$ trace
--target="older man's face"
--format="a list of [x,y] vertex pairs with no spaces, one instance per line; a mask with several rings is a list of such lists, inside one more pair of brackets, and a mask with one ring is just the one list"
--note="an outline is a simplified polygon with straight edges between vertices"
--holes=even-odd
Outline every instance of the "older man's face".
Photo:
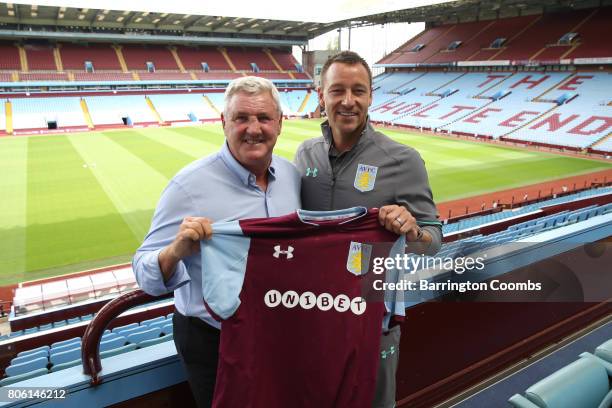
[[273,98],[269,92],[252,95],[239,92],[232,97],[226,110],[226,114],[222,116],[223,129],[232,155],[246,168],[250,171],[256,173],[268,167],[270,163],[273,149],[282,127],[282,117],[279,113]]

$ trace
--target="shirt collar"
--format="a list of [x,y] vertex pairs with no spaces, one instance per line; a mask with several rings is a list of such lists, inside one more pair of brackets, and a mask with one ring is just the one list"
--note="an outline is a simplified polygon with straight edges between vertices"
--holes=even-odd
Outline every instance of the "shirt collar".
[[[329,152],[335,152],[337,156],[339,153],[333,144],[333,137],[331,128],[327,119],[321,125],[322,134],[326,143],[327,143]],[[358,146],[362,144],[366,141],[371,138],[372,133],[374,130],[370,122],[369,115],[366,118],[366,124],[360,135],[359,139],[355,145],[349,151]]]
[[[251,185],[255,185],[255,175],[249,171],[236,160],[232,154],[229,148],[227,141],[225,141],[219,153],[223,161],[228,167],[238,178],[245,186]],[[275,165],[277,161],[273,154],[272,158],[271,163],[268,169],[268,173],[270,177],[270,180],[275,180]]]

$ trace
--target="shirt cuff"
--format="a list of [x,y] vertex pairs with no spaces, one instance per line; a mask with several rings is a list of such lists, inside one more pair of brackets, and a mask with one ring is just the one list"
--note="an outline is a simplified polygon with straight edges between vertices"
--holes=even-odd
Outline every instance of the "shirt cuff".
[[164,282],[164,278],[159,265],[158,257],[162,249],[153,251],[146,255],[145,266],[145,270],[147,271],[145,281],[142,289],[148,293],[156,296],[171,292],[184,285],[190,281],[186,266],[182,260],[178,262],[175,272],[167,282]]

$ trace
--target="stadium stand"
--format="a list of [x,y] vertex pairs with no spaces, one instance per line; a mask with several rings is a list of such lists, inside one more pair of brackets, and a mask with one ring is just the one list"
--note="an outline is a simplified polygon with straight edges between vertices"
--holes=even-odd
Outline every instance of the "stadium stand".
[[0,70],[21,70],[21,65],[20,61],[19,50],[14,43],[10,42],[2,41],[0,44],[0,54],[2,57],[0,60]]
[[36,71],[56,71],[58,67],[57,66],[54,57],[54,48],[51,46],[46,44],[28,43],[23,46],[26,53],[28,66],[29,70]]
[[[536,2],[545,13],[535,12],[524,2],[511,13],[493,10],[494,17],[466,18],[454,14],[462,1],[439,13],[436,7],[426,29],[380,61],[378,65],[387,71],[373,78],[374,98],[370,112],[373,121],[440,132],[483,136],[513,142],[608,154],[612,151],[609,47],[607,36],[612,7],[584,8],[559,14],[548,12],[548,8],[573,7],[568,2]],[[218,118],[223,108],[223,90],[230,79],[252,74],[273,79],[279,86],[284,115],[297,116],[316,111],[319,102],[309,73],[302,71],[288,49],[259,19],[263,31],[239,46],[247,35],[232,27],[230,42],[224,24],[241,25],[232,18],[183,16],[189,28],[172,37],[175,45],[155,44],[156,31],[142,33],[133,24],[138,14],[123,17],[111,10],[105,20],[124,18],[125,40],[104,38],[104,31],[71,29],[67,33],[54,27],[45,33],[50,41],[16,37],[0,42],[0,79],[5,94],[0,109],[0,134],[37,131],[142,125],[168,125],[174,122],[197,122]],[[406,327],[413,329],[410,336],[403,336],[396,406],[433,406],[454,395],[461,395],[451,405],[465,408],[510,404],[518,407],[553,406],[559,402],[574,407],[595,406],[609,402],[612,359],[609,318],[610,302],[551,302],[474,304],[455,292],[440,292],[437,300],[453,299],[452,307],[430,299],[407,300]],[[164,299],[120,314],[105,327],[99,327],[99,316],[113,299],[134,296],[136,285],[130,267],[91,272],[86,275],[24,284],[15,289],[9,324],[13,330],[0,337],[1,387],[13,384],[20,386],[56,386],[69,391],[68,405],[115,406],[192,404],[173,343],[172,302]],[[466,216],[443,225],[445,243],[434,259],[463,257],[510,245],[533,249],[534,254],[520,251],[504,258],[502,275],[540,277],[524,268],[544,264],[544,271],[557,264],[555,246],[572,246],[560,259],[594,260],[585,256],[589,243],[609,239],[612,223],[611,188],[606,186],[506,210],[503,205],[486,215]],[[548,371],[531,362],[553,347],[563,349],[560,339],[590,324],[603,333],[596,345],[583,347],[561,366],[542,361]],[[512,374],[530,373],[528,379],[509,385],[501,381],[473,386],[512,364],[530,364]],[[104,371],[89,371],[86,342],[94,327],[98,332],[97,344]],[[447,270],[422,269],[416,275],[432,282],[466,279]],[[464,397],[474,392],[487,398],[473,402]],[[56,30],[76,38],[53,40]],[[93,27],[102,9],[86,18]],[[305,33],[322,25],[303,23]],[[187,403],[167,398],[166,394],[188,399]],[[216,35],[223,39],[211,47],[210,39]],[[24,406],[33,402],[21,400],[10,406]],[[22,9],[30,24],[37,19]],[[140,44],[133,39],[140,34],[147,39]],[[199,46],[192,38],[204,32]],[[271,20],[272,31],[283,27]],[[92,375],[91,386],[82,372]]]
[[142,71],[147,71],[147,63],[153,63],[153,68],[155,71],[160,70],[169,70],[178,71],[179,68],[169,49],[159,46],[154,46],[150,47],[130,45],[124,45],[121,50],[127,65],[127,68],[131,70]]
[[180,45],[176,48],[178,56],[179,56],[185,69],[196,71],[203,71],[202,63],[206,63],[209,69],[213,71],[230,71],[231,69],[229,65],[219,50],[213,47],[189,47]]
[[211,108],[204,98],[204,94],[167,94],[151,95],[150,98],[163,120],[168,122],[173,121],[193,121],[211,119],[217,119],[219,116],[217,112]]
[[91,62],[94,71],[102,70],[117,71],[121,72],[121,67],[115,51],[109,44],[78,44],[62,43],[59,49],[63,64],[65,70],[86,71],[85,61]]
[[13,98],[11,101],[13,108],[13,129],[28,129],[43,128],[41,129],[81,126],[86,126],[85,120],[80,105],[80,98],[76,97],[58,97],[54,98]]

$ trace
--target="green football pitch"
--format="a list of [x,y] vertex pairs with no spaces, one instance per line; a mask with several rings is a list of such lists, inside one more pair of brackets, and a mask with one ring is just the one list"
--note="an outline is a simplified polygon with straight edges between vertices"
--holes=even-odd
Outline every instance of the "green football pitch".
[[[66,135],[5,137],[0,139],[0,285],[18,282],[129,261],[148,230],[153,210],[162,190],[173,175],[187,163],[218,150],[224,139],[220,124],[206,126],[117,130]],[[606,163],[458,140],[451,140],[399,131],[384,131],[390,136],[417,149],[426,162],[435,199],[439,202],[584,173],[612,168]],[[296,149],[303,140],[320,135],[318,120],[305,121],[286,121],[274,152],[291,160]]]

